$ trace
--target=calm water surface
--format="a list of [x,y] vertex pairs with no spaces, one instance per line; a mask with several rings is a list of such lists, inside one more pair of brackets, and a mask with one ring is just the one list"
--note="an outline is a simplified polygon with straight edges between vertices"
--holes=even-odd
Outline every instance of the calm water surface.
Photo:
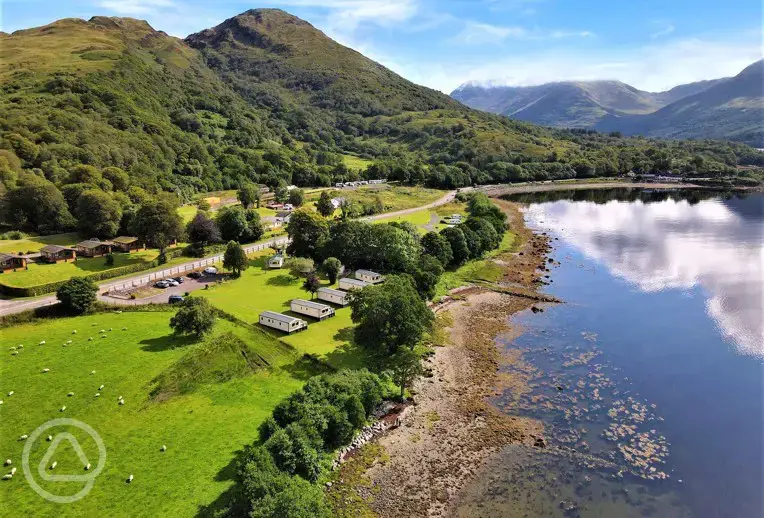
[[546,291],[567,302],[536,314],[529,311],[514,317],[528,331],[514,341],[498,341],[503,348],[522,350],[523,364],[506,369],[529,379],[528,394],[505,393],[494,402],[509,413],[532,416],[546,422],[547,448],[510,447],[497,456],[462,494],[460,516],[635,516],[762,517],[764,442],[764,195],[740,196],[614,190],[550,193],[520,200],[530,202],[526,216],[532,227],[552,235],[554,248]]

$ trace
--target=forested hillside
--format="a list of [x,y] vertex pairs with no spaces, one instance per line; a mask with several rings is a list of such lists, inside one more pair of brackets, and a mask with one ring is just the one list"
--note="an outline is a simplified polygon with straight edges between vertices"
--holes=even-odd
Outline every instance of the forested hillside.
[[[359,174],[439,187],[458,187],[479,183],[582,177],[623,173],[679,171],[704,175],[735,175],[738,164],[764,164],[764,155],[742,145],[714,142],[667,142],[582,132],[550,130],[473,110],[436,91],[415,85],[354,51],[336,43],[308,23],[277,9],[252,10],[181,41],[151,27],[145,21],[123,18],[64,19],[47,26],[0,35],[1,80],[0,103],[0,190],[3,194],[2,215],[7,227],[48,232],[75,228],[80,196],[87,191],[104,191],[103,204],[118,204],[124,215],[165,190],[186,201],[199,192],[238,187],[242,183],[321,185],[357,178]],[[366,171],[348,170],[341,155],[350,154],[374,161]]]

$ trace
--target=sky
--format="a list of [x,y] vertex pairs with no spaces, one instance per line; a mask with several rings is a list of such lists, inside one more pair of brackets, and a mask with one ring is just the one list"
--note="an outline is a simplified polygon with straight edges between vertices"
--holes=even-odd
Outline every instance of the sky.
[[731,76],[763,56],[762,0],[385,0],[262,0],[253,3],[237,0],[0,0],[0,30],[7,32],[43,25],[64,17],[88,18],[95,15],[128,16],[147,20],[153,27],[180,38],[210,27],[251,8],[278,7],[306,20],[329,36],[379,62],[412,81],[448,93],[464,83],[515,85],[534,85],[552,81],[617,79],[647,91],[660,91],[692,81]]

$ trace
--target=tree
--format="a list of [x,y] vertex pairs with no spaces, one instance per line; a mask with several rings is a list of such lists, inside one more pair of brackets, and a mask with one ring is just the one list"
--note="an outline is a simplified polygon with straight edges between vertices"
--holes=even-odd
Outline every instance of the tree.
[[245,183],[241,185],[237,193],[237,197],[244,208],[249,208],[256,203],[259,208],[260,198],[260,192],[259,188],[256,184],[249,182],[251,183]]
[[306,277],[303,285],[303,289],[311,293],[311,300],[315,294],[321,286],[320,281],[318,277],[315,273],[309,273]]
[[305,209],[300,209],[293,212],[286,229],[291,241],[287,248],[287,252],[291,255],[297,256],[314,258],[318,257],[318,252],[321,248],[329,235],[329,228],[327,222],[319,215],[312,211]]
[[249,223],[247,220],[245,209],[240,206],[233,205],[224,207],[218,211],[216,218],[217,225],[220,231],[222,239],[226,241],[230,241],[245,242],[249,234]]
[[215,222],[204,213],[198,212],[188,224],[186,228],[186,234],[189,241],[202,247],[206,246],[207,244],[217,242],[221,240],[221,234]]
[[300,257],[293,257],[287,260],[287,267],[292,275],[296,278],[305,277],[314,271],[314,263],[312,259]]
[[242,271],[247,269],[249,265],[249,262],[245,252],[240,244],[234,241],[229,241],[224,254],[223,266],[233,272],[236,277],[240,276]]
[[67,312],[75,314],[82,314],[90,310],[96,301],[96,296],[98,292],[98,288],[94,281],[86,277],[73,277],[60,286],[55,295]]
[[265,231],[261,221],[260,215],[256,209],[247,209],[245,212],[245,216],[247,221],[248,233],[246,237],[246,242],[253,242],[261,239]]
[[351,317],[353,322],[358,324],[355,330],[355,341],[366,348],[387,356],[393,354],[401,347],[413,348],[420,340],[425,331],[429,328],[433,319],[433,314],[419,295],[410,275],[394,275],[388,277],[384,284],[377,286],[370,286],[356,292],[351,302]]
[[390,357],[387,363],[393,375],[392,379],[400,388],[400,398],[403,399],[405,391],[418,376],[422,374],[421,360],[418,354],[412,350],[407,348],[400,348]]
[[127,191],[129,187],[130,179],[128,174],[122,168],[112,166],[102,169],[102,177],[110,181],[115,191]]
[[507,227],[507,216],[500,208],[493,204],[485,194],[481,193],[474,193],[469,200],[467,211],[472,217],[485,219],[494,226],[494,228],[499,235],[503,235]]
[[8,191],[0,204],[4,221],[13,228],[26,228],[40,232],[65,231],[75,225],[75,221],[68,208],[66,201],[61,193],[54,184],[46,180],[33,176],[22,185],[12,190]]
[[341,218],[346,219],[353,216],[355,209],[355,204],[350,200],[346,198],[340,202]]
[[289,203],[295,207],[299,207],[303,205],[305,197],[304,191],[299,188],[295,188],[291,190],[290,189],[288,199]]
[[486,219],[478,217],[471,217],[462,225],[472,230],[477,236],[480,241],[480,247],[483,252],[497,248],[501,242],[503,234],[498,234],[494,226]]
[[337,258],[333,257],[329,257],[323,261],[321,269],[327,277],[332,285],[336,282],[339,275],[342,269],[342,264]]
[[95,185],[98,185],[102,178],[103,178],[101,172],[94,166],[82,164],[78,164],[70,170],[69,183],[83,183]]
[[213,307],[206,298],[194,297],[185,300],[176,314],[170,320],[170,325],[177,334],[195,334],[199,338],[213,329],[216,319],[216,314]]
[[450,243],[445,237],[436,232],[429,232],[422,237],[421,242],[423,253],[436,258],[444,268],[447,268],[453,260],[453,254]]
[[78,199],[76,213],[80,232],[87,237],[109,238],[115,236],[119,228],[122,215],[122,209],[119,203],[108,193],[101,190],[92,189],[82,193]]
[[288,200],[289,196],[289,191],[285,183],[279,183],[279,185],[275,188],[274,193],[274,199],[279,203],[284,203]]
[[316,209],[323,217],[327,218],[331,216],[334,212],[335,208],[331,201],[331,197],[327,191],[322,191],[320,195],[319,199],[316,203]]
[[375,225],[365,224],[370,226],[369,233],[371,240],[364,248],[368,256],[366,262],[367,266],[389,272],[403,272],[410,271],[421,253],[421,246],[418,239],[405,230],[389,224],[379,224]]
[[153,248],[158,248],[162,254],[169,243],[181,239],[183,235],[183,227],[182,220],[177,211],[177,202],[167,197],[163,197],[149,199],[138,209],[132,223],[132,232],[142,242]]
[[452,265],[458,266],[469,260],[470,252],[466,239],[462,230],[456,227],[450,227],[441,231],[441,235],[447,239],[450,245],[453,255]]

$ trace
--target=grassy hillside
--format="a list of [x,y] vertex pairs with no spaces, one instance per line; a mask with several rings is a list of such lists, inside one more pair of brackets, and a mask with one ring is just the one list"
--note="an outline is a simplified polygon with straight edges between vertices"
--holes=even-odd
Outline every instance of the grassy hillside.
[[[300,387],[312,372],[291,350],[268,335],[219,320],[212,337],[203,341],[172,336],[168,323],[171,312],[128,312],[103,314],[21,325],[2,330],[3,353],[0,362],[0,433],[3,459],[10,458],[20,470],[14,478],[0,485],[0,515],[83,516],[102,514],[125,516],[145,515],[160,516],[187,516],[196,514],[201,506],[210,504],[233,484],[231,465],[240,450],[257,435],[256,429],[279,401]],[[27,484],[21,472],[21,452],[25,442],[14,440],[49,420],[63,416],[89,423],[102,437],[107,451],[107,463],[87,498],[66,506],[44,502]],[[73,452],[62,447],[55,454],[57,474],[83,473],[83,469]],[[72,429],[94,467],[98,454],[93,442]],[[31,462],[35,469],[48,448],[43,435],[32,448]],[[79,490],[82,484],[65,483],[71,494]],[[12,356],[7,348],[25,345],[19,354]],[[124,482],[131,473],[135,477],[131,485]],[[117,403],[119,395],[125,399],[124,406]],[[247,352],[248,361],[244,361],[241,351]],[[43,483],[43,488],[52,489],[51,483]]]

